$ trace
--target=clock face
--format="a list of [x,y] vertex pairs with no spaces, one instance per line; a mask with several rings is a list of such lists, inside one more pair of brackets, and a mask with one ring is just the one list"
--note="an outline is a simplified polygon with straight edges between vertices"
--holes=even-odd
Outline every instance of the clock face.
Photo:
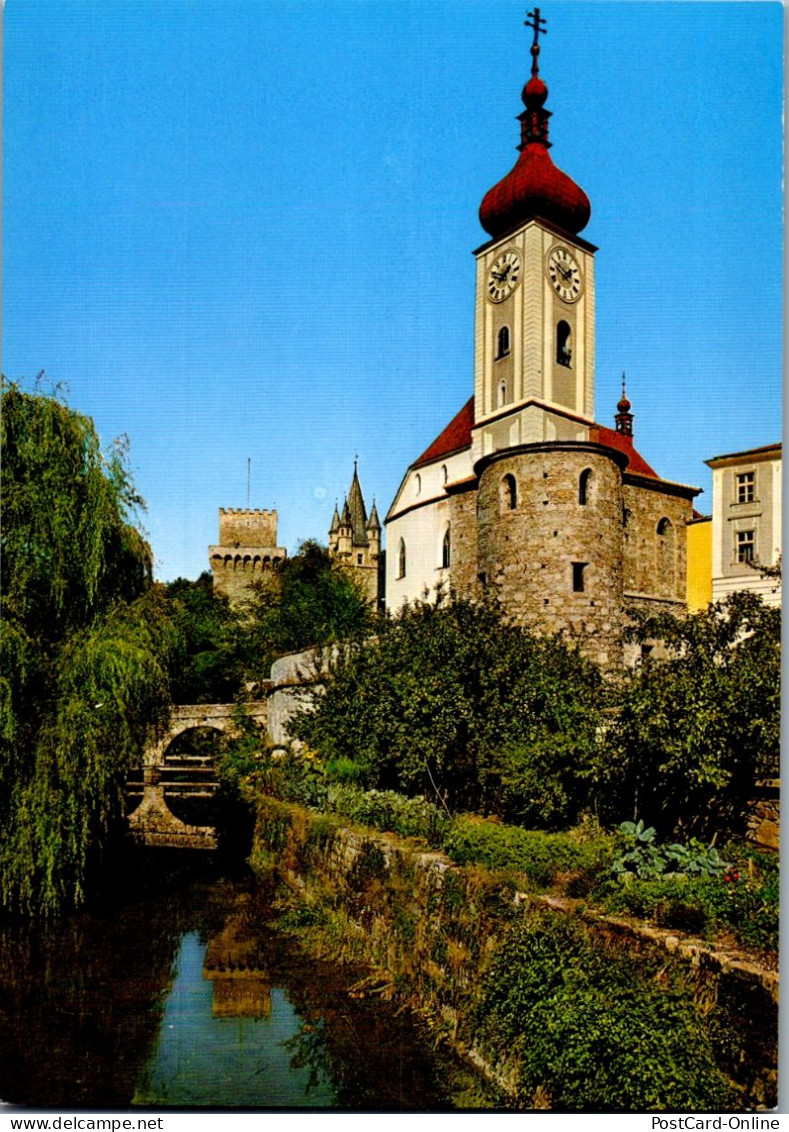
[[511,249],[501,253],[496,259],[489,270],[487,284],[487,294],[491,302],[498,303],[506,299],[514,290],[519,282],[521,271],[521,261],[518,253]]
[[555,246],[548,255],[546,267],[553,289],[562,300],[569,303],[575,302],[580,296],[583,286],[583,279],[580,268],[573,254],[566,248],[562,246]]

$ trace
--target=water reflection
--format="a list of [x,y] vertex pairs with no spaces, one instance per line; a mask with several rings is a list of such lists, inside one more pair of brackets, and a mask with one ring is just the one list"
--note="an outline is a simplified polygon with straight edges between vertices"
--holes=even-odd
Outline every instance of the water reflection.
[[267,931],[251,888],[223,877],[163,876],[141,896],[37,930],[8,926],[0,932],[0,1099],[10,1103],[52,1107],[205,1106],[238,1107],[447,1108],[443,1079],[426,1036],[414,1019],[384,1002],[351,998],[347,990],[360,974],[307,960],[294,945]]
[[302,1027],[302,1020],[281,988],[272,988],[267,979],[249,970],[204,971],[206,946],[195,932],[184,935],[178,960],[178,972],[167,1001],[155,1057],[134,1097],[134,1103],[157,1106],[237,1106],[251,1108],[281,1106],[329,1106],[334,1100],[333,1091],[324,1076],[311,1073],[310,1068],[295,1066],[285,1043]]

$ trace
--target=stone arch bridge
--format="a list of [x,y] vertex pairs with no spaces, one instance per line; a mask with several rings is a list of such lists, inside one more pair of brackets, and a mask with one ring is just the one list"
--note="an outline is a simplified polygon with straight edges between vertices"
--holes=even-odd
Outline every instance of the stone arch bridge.
[[[140,805],[129,815],[129,828],[136,839],[149,846],[212,849],[217,847],[216,829],[212,826],[190,825],[178,818],[169,807],[168,800],[212,799],[218,787],[213,761],[209,756],[174,753],[170,750],[176,738],[188,732],[203,729],[230,736],[239,735],[235,704],[200,704],[173,706],[167,729],[161,734],[152,737],[143,753],[142,778],[131,779],[127,785],[127,793],[131,801],[141,795]],[[267,701],[245,703],[244,710],[264,734],[267,720]]]

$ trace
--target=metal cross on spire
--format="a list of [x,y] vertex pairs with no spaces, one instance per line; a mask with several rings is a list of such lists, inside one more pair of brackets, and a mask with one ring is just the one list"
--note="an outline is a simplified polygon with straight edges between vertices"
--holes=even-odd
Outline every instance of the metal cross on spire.
[[527,13],[527,18],[524,22],[525,26],[534,30],[534,35],[533,42],[530,50],[532,55],[532,76],[538,75],[539,37],[540,34],[547,34],[546,19],[540,16],[540,9],[536,6],[535,9]]

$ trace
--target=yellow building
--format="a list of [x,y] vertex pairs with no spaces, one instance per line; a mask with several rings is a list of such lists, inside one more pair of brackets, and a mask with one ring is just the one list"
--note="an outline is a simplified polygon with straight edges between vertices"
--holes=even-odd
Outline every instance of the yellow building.
[[689,521],[687,527],[687,601],[688,611],[692,613],[708,607],[712,600],[712,518],[708,516],[700,516]]

